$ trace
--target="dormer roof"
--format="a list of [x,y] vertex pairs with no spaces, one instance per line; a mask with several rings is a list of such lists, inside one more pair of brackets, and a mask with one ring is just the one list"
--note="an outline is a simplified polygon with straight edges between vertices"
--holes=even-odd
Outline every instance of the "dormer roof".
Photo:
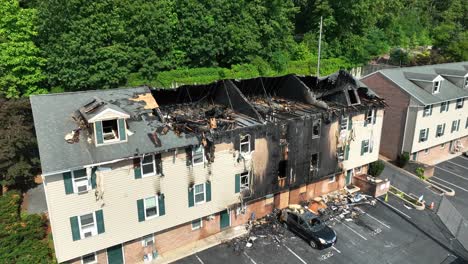
[[124,118],[130,118],[130,115],[126,111],[114,104],[107,102],[103,100],[98,97],[94,97],[91,101],[87,103],[83,106],[79,108],[79,111],[83,117],[88,123],[92,123],[99,120],[113,119]]

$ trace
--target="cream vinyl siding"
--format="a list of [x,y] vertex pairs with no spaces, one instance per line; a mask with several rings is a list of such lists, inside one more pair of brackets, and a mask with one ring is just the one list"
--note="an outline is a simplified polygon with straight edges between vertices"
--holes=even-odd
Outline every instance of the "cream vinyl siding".
[[[244,169],[244,163],[236,163],[231,144],[222,144],[216,154],[215,162],[211,166],[211,176],[208,167],[201,165],[187,167],[183,148],[178,150],[179,154],[175,157],[173,152],[163,154],[163,169],[164,177],[156,176],[150,176],[139,179],[134,179],[133,160],[122,161],[105,167],[112,167],[111,171],[102,172],[103,192],[103,201],[96,201],[94,189],[84,194],[72,194],[66,195],[62,175],[45,176],[46,191],[57,258],[59,262],[68,260],[118,244],[200,218],[224,210],[229,205],[237,203],[239,199],[234,187],[236,173],[241,173]],[[98,210],[103,209],[105,228],[105,233],[89,238],[73,241],[69,218]],[[146,198],[155,195],[159,189],[165,196],[165,215],[138,223],[137,200]],[[194,179],[195,184],[203,183],[210,179],[212,201],[189,208],[188,197],[188,188],[190,179]]]
[[[465,127],[466,120],[468,116],[468,104],[464,104],[463,108],[455,110],[456,100],[451,100],[449,106],[449,110],[440,114],[440,108],[441,104],[437,104],[433,105],[432,115],[423,117],[423,106],[414,109],[414,111],[410,111],[411,115],[408,120],[414,120],[414,130],[409,130],[408,134],[412,134],[411,138],[411,147],[408,152],[412,153],[436,146],[468,135],[468,131]],[[419,142],[419,130],[429,128],[429,133],[427,141]],[[436,137],[437,125],[444,123],[446,124],[444,135],[440,137]],[[458,131],[451,132],[452,124],[454,120],[460,120],[460,126]]]
[[[351,141],[348,160],[343,160],[343,169],[346,173],[347,170],[362,166],[375,161],[378,160],[380,141],[382,130],[384,110],[376,110],[376,120],[375,124],[367,124],[367,126],[364,126],[365,114],[357,115],[352,118],[352,135],[355,139]],[[363,140],[373,141],[373,146],[372,153],[367,152],[361,155],[361,145]]]

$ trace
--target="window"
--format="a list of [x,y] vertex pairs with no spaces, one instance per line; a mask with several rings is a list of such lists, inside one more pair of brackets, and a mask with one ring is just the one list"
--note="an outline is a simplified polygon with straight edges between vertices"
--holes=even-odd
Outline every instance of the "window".
[[90,183],[89,178],[87,174],[86,169],[80,169],[82,170],[78,170],[72,171],[73,182],[74,190],[75,193],[80,193],[87,192],[90,188]]
[[424,149],[424,154],[427,155],[429,154],[429,149],[427,148],[428,149]]
[[359,103],[354,89],[348,89],[348,94],[351,106],[352,105],[357,104]]
[[240,152],[243,154],[249,154],[250,152],[250,135],[246,135],[244,136],[240,136]]
[[114,141],[119,140],[119,133],[118,124],[118,120],[114,119],[115,120],[108,120],[102,121],[102,131],[104,142]]
[[440,91],[441,81],[435,81],[433,84],[433,94],[439,93]]
[[424,117],[426,116],[430,116],[432,113],[432,105],[428,105],[424,107],[423,115]]
[[440,110],[441,114],[443,112],[447,112],[449,108],[449,101],[445,102],[442,102],[441,105]]
[[464,82],[464,88],[468,88],[468,77],[465,77]]
[[143,237],[142,238],[142,245],[143,247],[152,246],[154,243],[154,236],[151,234]]
[[87,255],[82,256],[81,261],[82,264],[93,264],[97,263],[96,253],[92,253]]
[[429,129],[427,128],[425,129],[421,129],[420,132],[419,138],[419,142],[423,142],[427,141],[428,137],[428,135]]
[[459,131],[460,120],[454,120],[452,123],[452,127],[451,131],[452,133],[456,131]]
[[354,174],[357,175],[362,172],[362,166],[361,166],[354,168]]
[[459,109],[463,107],[464,103],[464,98],[460,98],[456,100],[456,109]]
[[154,155],[146,155],[142,158],[141,162],[142,174],[143,177],[148,176],[155,175],[156,168],[155,164]]
[[338,161],[343,161],[344,159],[344,147],[338,147],[337,150],[337,155]]
[[375,110],[373,109],[371,109],[366,112],[366,114],[365,125],[369,124],[373,124],[375,121]]
[[193,148],[192,153],[192,163],[193,165],[202,164],[204,163],[204,149],[202,145],[200,145],[198,146]]
[[196,230],[201,228],[203,226],[203,222],[201,218],[199,219],[194,220],[191,222],[192,228],[192,230]]
[[240,188],[243,189],[248,189],[249,187],[249,181],[250,183],[249,178],[250,178],[249,176],[249,172],[247,171],[242,173],[241,172],[240,179]]
[[320,119],[315,121],[314,121],[312,130],[313,134],[312,138],[316,138],[320,137],[321,124],[321,120]]
[[369,152],[370,148],[369,147],[369,140],[363,140],[362,143],[362,153],[366,153]]
[[203,183],[204,184],[199,184],[194,186],[194,198],[195,204],[201,204],[205,202],[205,184]]
[[348,117],[342,117],[340,123],[340,129],[341,131],[348,130]]
[[331,175],[328,179],[328,183],[332,183],[336,181],[336,178],[334,174],[332,177]]
[[440,137],[444,135],[445,127],[445,123],[443,124],[441,124],[437,126],[436,137]]
[[440,148],[443,148],[441,149],[445,148],[445,143],[442,143],[440,146]]
[[158,216],[158,200],[156,196],[152,196],[154,197],[151,197],[144,199],[145,217],[145,219],[150,219],[155,217]]
[[94,212],[89,214],[83,215],[79,217],[80,231],[82,239],[83,238],[85,238],[93,236],[97,234],[97,229]]
[[311,157],[310,167],[310,171],[314,171],[314,170],[318,169],[319,164],[319,160],[318,153],[314,153],[316,154],[312,154]]

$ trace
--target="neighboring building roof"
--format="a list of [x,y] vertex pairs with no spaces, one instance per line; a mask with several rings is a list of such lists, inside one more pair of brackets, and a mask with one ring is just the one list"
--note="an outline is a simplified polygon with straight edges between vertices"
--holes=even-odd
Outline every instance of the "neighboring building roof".
[[[440,74],[443,75],[447,72],[457,72],[458,74],[462,71],[468,74],[468,62],[458,62],[456,63],[452,63],[431,65],[410,67],[389,69],[385,69],[378,71],[405,91],[416,100],[425,105],[439,103],[445,101],[457,99],[457,98],[468,97],[468,89],[464,89],[456,85],[446,78],[443,82],[439,93],[433,94],[422,88],[416,83],[410,79],[416,78],[420,80],[433,81],[429,79]],[[444,69],[443,74],[440,69]]]
[[[139,154],[155,152],[178,147],[197,144],[198,140],[192,136],[179,137],[171,131],[164,135],[160,135],[161,146],[157,147],[148,135],[154,132],[155,128],[162,126],[158,119],[149,115],[151,111],[144,100],[144,96],[151,93],[148,87],[139,87],[135,88],[122,88],[118,89],[89,91],[30,96],[41,161],[43,175],[84,166],[133,156]],[[112,109],[116,108],[132,115],[127,121],[129,130],[135,134],[128,136],[128,142],[101,146],[97,147],[92,143],[88,143],[89,133],[85,130],[80,131],[79,142],[72,144],[67,143],[64,139],[64,135],[78,128],[77,122],[73,119],[78,109],[92,101],[96,97],[112,105]]]

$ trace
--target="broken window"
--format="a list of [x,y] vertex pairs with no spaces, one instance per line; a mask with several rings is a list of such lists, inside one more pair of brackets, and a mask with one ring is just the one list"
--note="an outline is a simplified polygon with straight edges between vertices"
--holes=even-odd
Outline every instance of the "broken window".
[[195,204],[200,204],[205,202],[205,184],[203,183],[194,186],[194,198]]
[[349,89],[348,91],[348,95],[350,102],[351,105],[357,104],[359,103],[354,89]]
[[370,124],[374,124],[375,122],[375,109],[369,109],[366,113],[365,125]]
[[282,160],[279,162],[278,169],[278,177],[282,179],[286,177],[287,163],[289,162],[286,160]]
[[241,134],[240,139],[240,152],[243,154],[249,154],[250,152],[250,135],[248,135],[242,136]]
[[319,119],[313,122],[313,124],[312,133],[313,131],[313,138],[315,138],[320,137],[321,127],[321,120]]
[[102,121],[102,129],[104,142],[114,141],[119,139],[118,122],[119,121],[115,119],[113,120],[108,120]]
[[341,119],[340,124],[340,129],[341,131],[348,130],[348,117],[344,117],[344,115]]
[[76,193],[80,193],[88,191],[90,187],[89,182],[89,178],[87,174],[86,169],[82,169],[80,170],[72,171],[73,182],[74,186],[74,192]]
[[249,187],[249,172],[247,171],[242,173],[241,172],[240,179],[240,185],[241,189],[248,189]]
[[149,219],[158,216],[158,208],[157,197],[153,196],[154,197],[151,197],[144,199],[145,217],[145,219]]
[[314,171],[318,169],[319,165],[319,158],[318,153],[313,153],[315,154],[312,154],[310,162],[310,171]]
[[204,149],[202,145],[200,145],[195,147],[194,147],[192,151],[192,163],[193,165],[202,164],[204,163]]
[[90,213],[90,214],[83,215],[79,217],[80,219],[80,227],[81,237],[85,238],[93,236],[97,234],[97,231],[96,222],[94,218],[94,213]]

